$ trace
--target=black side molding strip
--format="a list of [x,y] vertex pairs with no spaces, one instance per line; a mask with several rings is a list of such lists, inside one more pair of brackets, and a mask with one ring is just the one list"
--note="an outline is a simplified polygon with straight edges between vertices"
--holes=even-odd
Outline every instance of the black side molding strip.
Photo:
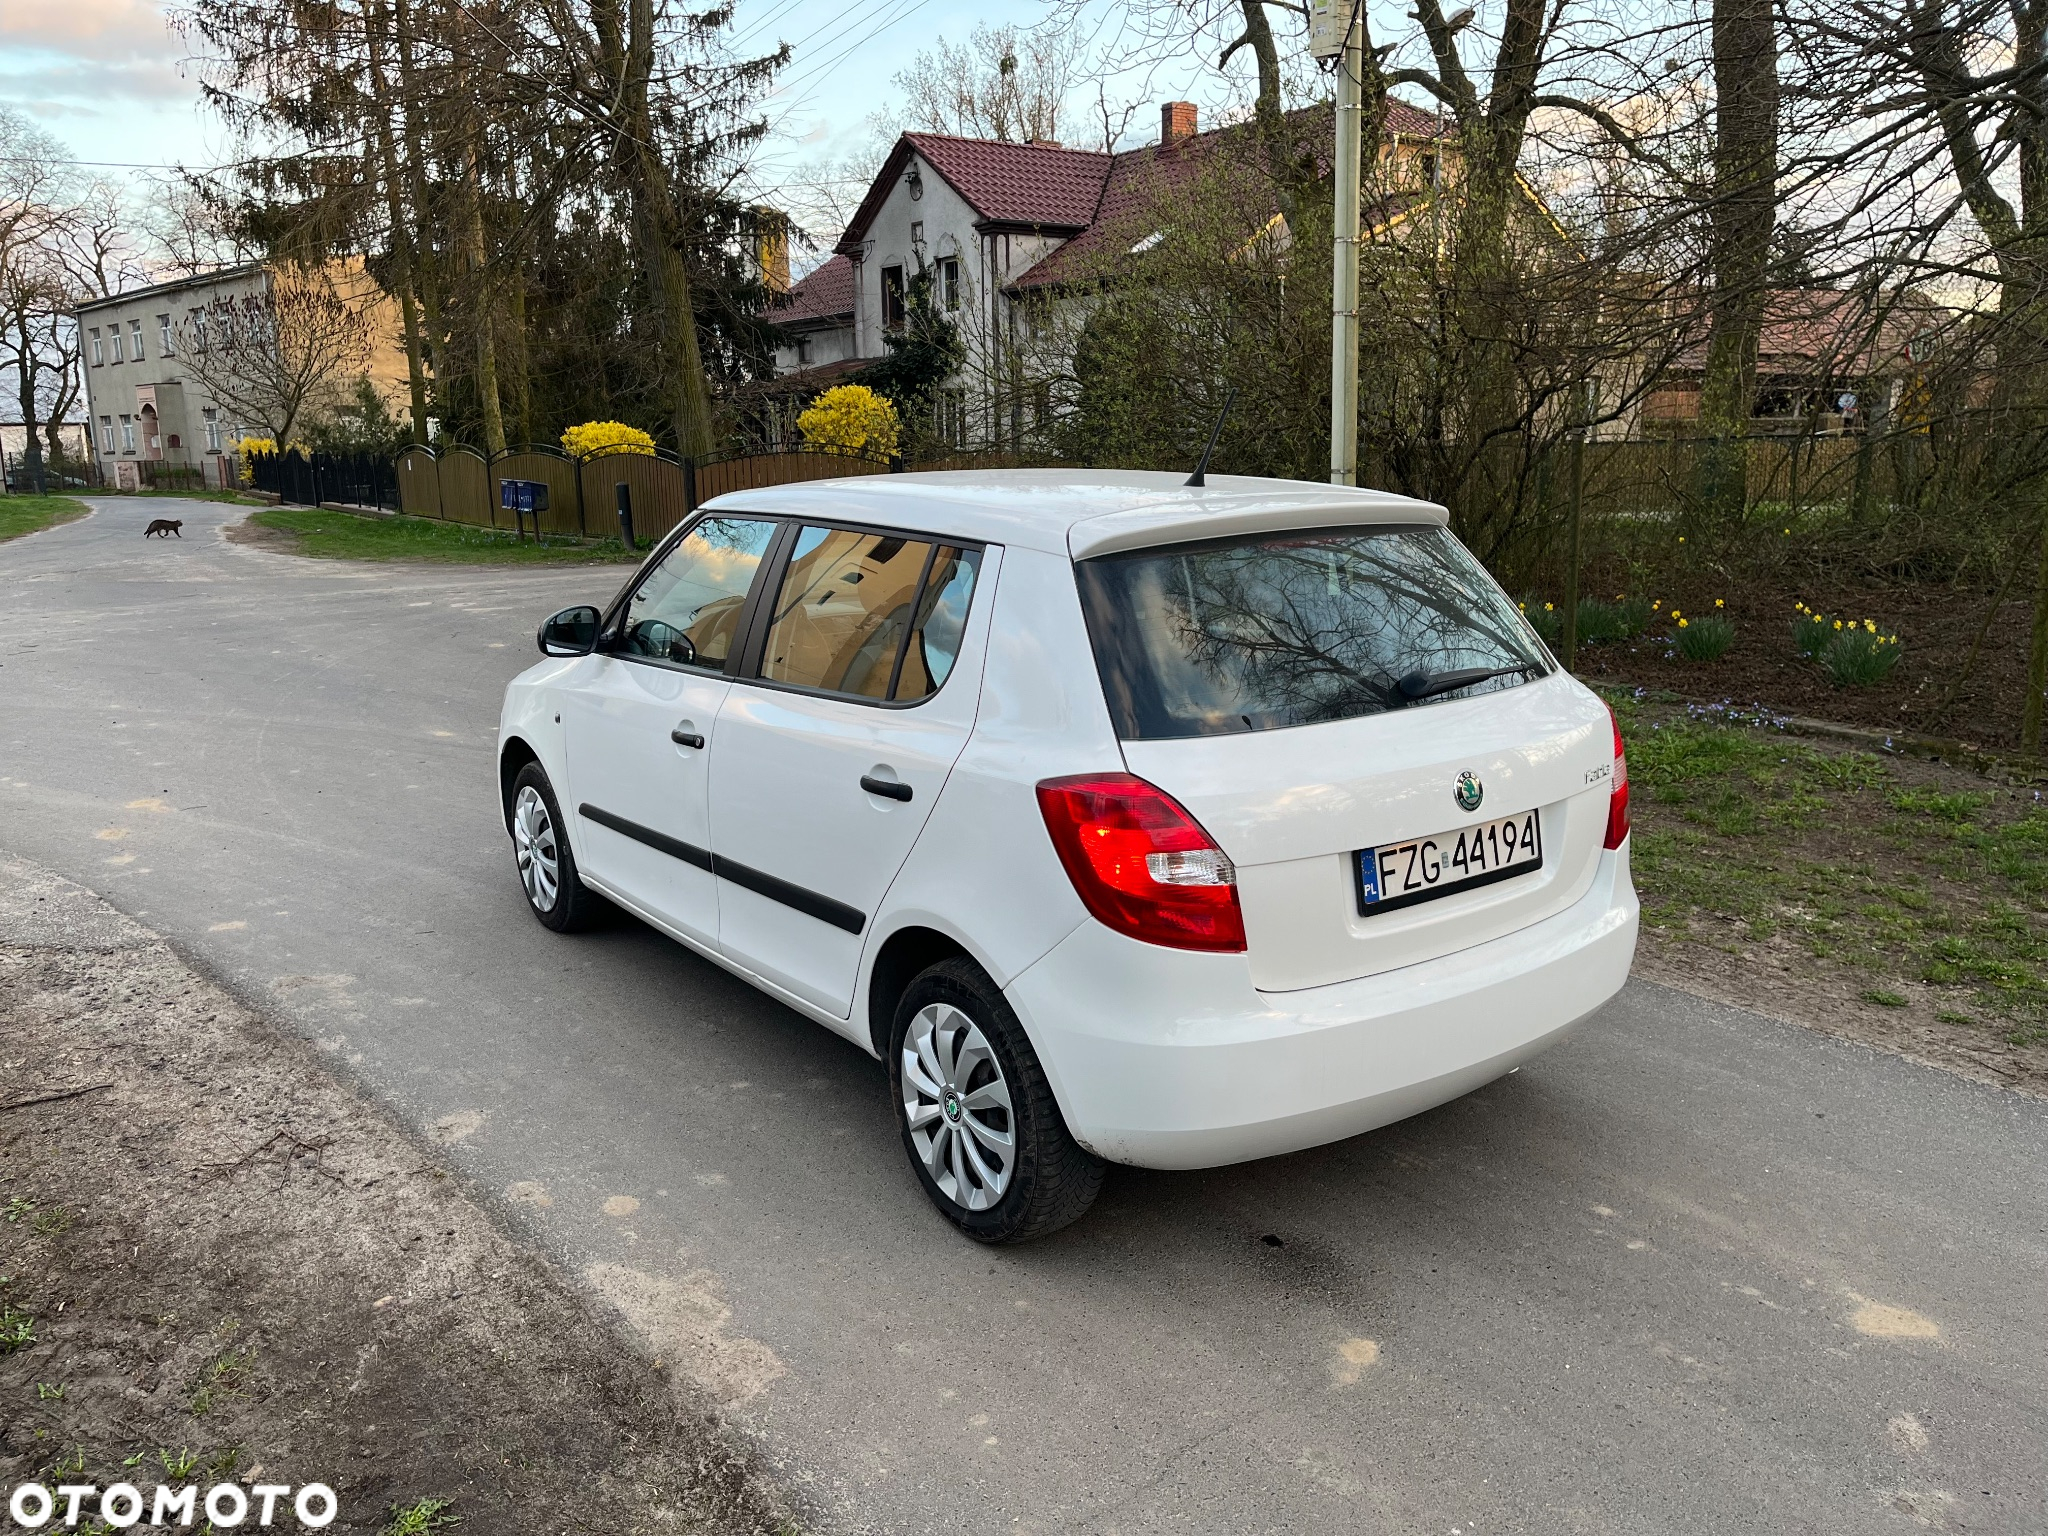
[[578,807],[579,815],[707,872],[715,872],[715,861],[710,851],[673,838],[583,802]]
[[715,873],[719,877],[852,934],[859,935],[865,926],[865,916],[857,908],[719,855],[713,855]]
[[866,917],[857,908],[620,817],[584,802],[577,807],[581,816],[689,864],[854,935],[862,933]]

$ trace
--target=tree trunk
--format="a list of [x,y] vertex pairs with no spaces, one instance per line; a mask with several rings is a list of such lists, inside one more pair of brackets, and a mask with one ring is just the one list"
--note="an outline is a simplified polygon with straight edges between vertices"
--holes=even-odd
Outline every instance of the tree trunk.
[[477,388],[482,415],[486,453],[495,456],[507,448],[498,381],[495,324],[482,218],[483,189],[474,138],[465,151],[465,186],[463,196],[464,254],[469,282],[466,309],[473,333],[476,358]]
[[2023,708],[2021,742],[2025,751],[2039,756],[2043,747],[2044,708],[2048,707],[2043,695],[2048,695],[2048,490],[2041,491],[2042,520],[2026,694]]
[[398,291],[407,356],[413,442],[426,442],[427,388],[419,321],[413,235],[406,216],[399,163],[392,130],[394,112],[383,55],[381,34],[387,15],[380,6],[369,20],[370,78],[381,174],[391,235],[394,284]]
[[657,144],[648,100],[655,48],[652,0],[630,0],[622,111],[624,170],[633,197],[635,231],[651,299],[678,450],[686,457],[706,457],[714,445],[708,384],[702,364],[689,280],[681,251],[681,230],[668,175]]
[[1772,0],[1714,0],[1712,22],[1716,108],[1713,196],[1709,204],[1711,277],[1710,325],[1702,393],[1702,442],[1697,491],[1708,512],[1725,523],[1739,523],[1747,506],[1745,437],[1754,402],[1757,360],[1776,211],[1779,90]]
[[39,371],[36,367],[26,306],[16,317],[18,345],[17,362],[18,403],[24,428],[23,471],[33,495],[47,494],[47,483],[38,434],[36,384]]

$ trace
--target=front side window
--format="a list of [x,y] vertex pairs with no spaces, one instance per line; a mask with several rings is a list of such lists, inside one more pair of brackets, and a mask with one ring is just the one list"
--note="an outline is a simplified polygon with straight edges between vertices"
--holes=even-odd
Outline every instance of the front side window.
[[980,554],[890,534],[807,526],[800,529],[774,604],[760,671],[764,680],[873,700],[916,701],[938,690],[954,665]]
[[172,356],[175,351],[173,341],[171,316],[166,313],[157,316],[159,339],[159,352],[161,356]]
[[120,328],[118,324],[109,328],[110,362],[118,365],[124,361],[124,345],[123,336]]
[[144,359],[143,328],[143,322],[139,319],[130,321],[130,338],[134,360],[140,361]]
[[960,264],[957,258],[949,257],[940,259],[938,266],[938,283],[944,309],[949,312],[957,312],[960,307]]
[[115,437],[112,417],[108,415],[103,415],[99,418],[101,445],[104,452],[113,452],[115,448]]
[[1175,738],[1257,731],[1350,718],[1513,686],[1549,672],[1550,663],[1512,601],[1448,531],[1438,527],[1373,527],[1248,537],[1089,559],[1075,567],[1105,697],[1122,740]]
[[208,452],[219,453],[222,448],[222,439],[221,426],[216,408],[207,408],[202,412]]
[[135,425],[132,416],[124,414],[119,417],[120,423],[121,447],[123,452],[134,452],[136,445]]
[[739,617],[756,573],[778,526],[773,521],[709,516],[699,521],[645,578],[628,601],[614,648],[620,654],[715,670],[723,670],[736,643]]
[[96,366],[104,364],[105,359],[103,340],[100,329],[96,327],[89,331],[92,364]]

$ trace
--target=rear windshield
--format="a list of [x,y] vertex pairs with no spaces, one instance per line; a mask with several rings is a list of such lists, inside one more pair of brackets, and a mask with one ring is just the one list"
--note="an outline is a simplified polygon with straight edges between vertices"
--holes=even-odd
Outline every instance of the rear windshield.
[[[1427,526],[1356,528],[1241,538],[1101,557],[1076,564],[1081,596],[1110,711],[1121,739],[1160,739],[1258,731],[1355,717],[1518,685],[1548,672],[1551,663],[1516,607],[1473,557],[1443,528]],[[1456,671],[1519,669],[1451,688]]]

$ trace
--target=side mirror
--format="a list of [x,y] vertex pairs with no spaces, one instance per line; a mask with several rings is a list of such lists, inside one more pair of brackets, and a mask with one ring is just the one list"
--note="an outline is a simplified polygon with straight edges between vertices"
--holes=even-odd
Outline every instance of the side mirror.
[[536,635],[539,650],[545,655],[558,657],[589,654],[595,647],[600,619],[599,609],[589,605],[578,605],[557,612],[542,623]]

